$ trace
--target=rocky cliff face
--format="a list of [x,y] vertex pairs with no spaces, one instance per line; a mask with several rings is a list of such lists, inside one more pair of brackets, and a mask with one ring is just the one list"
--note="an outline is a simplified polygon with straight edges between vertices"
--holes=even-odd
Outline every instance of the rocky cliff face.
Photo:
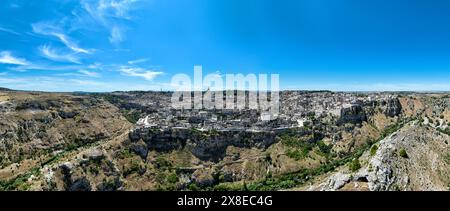
[[218,131],[202,131],[195,129],[184,128],[180,129],[172,129],[164,130],[145,128],[137,128],[130,133],[129,137],[132,142],[143,140],[147,145],[148,150],[155,150],[159,152],[168,152],[176,150],[182,150],[185,148],[190,151],[193,155],[202,160],[220,161],[225,156],[225,152],[228,147],[231,146],[243,148],[255,148],[264,149],[275,143],[277,135],[281,131],[248,131],[244,130],[238,131],[230,131],[226,130]]
[[398,98],[390,98],[386,100],[381,100],[379,101],[373,100],[365,102],[354,103],[347,107],[342,108],[340,111],[340,117],[337,122],[338,125],[347,124],[347,123],[354,124],[360,124],[367,121],[370,117],[377,113],[377,110],[381,110],[386,117],[394,118],[400,116],[402,111],[402,106]]
[[386,107],[385,112],[386,116],[393,117],[397,116],[401,114],[402,108],[400,101],[398,98],[392,98],[394,99],[389,99],[386,104]]
[[314,190],[362,190],[381,191],[404,190],[448,190],[450,187],[450,148],[449,143],[450,137],[426,125],[422,125],[418,122],[414,121],[395,133],[381,141],[359,159],[362,168],[355,172],[343,168],[331,176],[324,183],[310,188]]
[[[95,143],[110,140],[129,129],[131,125],[120,113],[118,109],[105,101],[87,96],[79,96],[64,94],[31,93],[21,92],[8,92],[3,94],[9,97],[6,101],[2,102],[3,108],[0,114],[0,166],[6,171],[0,171],[0,176],[20,173],[24,166],[16,165],[24,162],[38,165],[42,162],[51,157],[62,152],[69,151]],[[11,169],[11,165],[16,166],[17,170],[8,171],[5,169]]]
[[355,104],[353,105],[349,106],[351,107],[341,109],[340,119],[337,122],[339,125],[348,123],[355,124],[360,124],[368,119],[365,112],[362,106],[360,105]]

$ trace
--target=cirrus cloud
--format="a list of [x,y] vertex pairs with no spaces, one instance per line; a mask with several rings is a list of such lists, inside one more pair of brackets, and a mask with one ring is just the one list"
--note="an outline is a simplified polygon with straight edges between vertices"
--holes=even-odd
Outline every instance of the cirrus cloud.
[[55,61],[62,62],[69,62],[73,63],[80,64],[79,58],[75,55],[71,53],[63,53],[56,50],[47,45],[43,45],[45,46],[41,46],[39,49],[42,55],[48,59]]
[[142,0],[80,0],[82,10],[76,10],[72,13],[77,17],[73,23],[79,27],[84,27],[88,23],[95,23],[99,25],[109,31],[110,35],[108,39],[113,44],[117,44],[125,40],[125,29],[121,20],[130,20],[131,16],[129,15],[129,11],[133,9],[134,4]]
[[79,47],[77,43],[71,38],[67,35],[62,32],[65,30],[63,30],[55,24],[50,23],[46,22],[41,22],[33,24],[32,25],[33,32],[39,34],[48,36],[52,36],[56,38],[61,42],[68,48],[74,52],[77,53],[90,54],[95,50],[89,49],[87,49]]
[[10,53],[12,52],[7,51],[3,51],[1,52],[0,53],[0,63],[6,64],[19,65],[27,65],[30,63],[26,60],[21,58],[15,57]]
[[122,75],[136,77],[141,77],[145,79],[146,80],[151,81],[158,76],[164,74],[163,72],[152,71],[150,70],[146,70],[142,68],[132,67],[123,67],[118,71],[120,71]]

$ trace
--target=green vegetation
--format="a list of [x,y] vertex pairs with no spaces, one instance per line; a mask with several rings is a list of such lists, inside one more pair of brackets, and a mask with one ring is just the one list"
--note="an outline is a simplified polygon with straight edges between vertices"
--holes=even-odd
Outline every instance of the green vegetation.
[[310,140],[315,138],[311,135],[304,137],[300,137],[293,135],[286,134],[282,136],[281,137],[281,141],[284,145],[288,147],[290,149],[287,149],[286,154],[289,157],[296,160],[300,160],[308,157],[310,151],[317,147],[317,151],[316,149],[317,154],[318,154],[327,158],[330,156],[332,147],[327,145],[322,141],[318,141],[314,143],[314,142]]
[[403,158],[409,158],[409,157],[405,149],[401,149],[399,152],[399,156]]
[[28,178],[30,178],[32,174],[33,175],[38,176],[40,173],[39,168],[33,168],[33,169],[26,173],[22,175],[20,175],[15,178],[8,181],[0,181],[0,191],[4,191],[23,190],[27,190],[29,189],[29,185],[27,183]]
[[141,172],[142,168],[139,161],[135,160],[131,160],[131,162],[130,166],[126,167],[124,167],[123,172],[123,176],[126,177],[129,175],[134,174],[132,173],[137,173]]
[[[255,191],[269,191],[287,189],[293,188],[306,183],[308,181],[314,177],[330,172],[341,166],[345,165],[351,162],[354,169],[362,167],[358,160],[364,152],[372,148],[373,145],[403,127],[404,123],[399,123],[386,128],[379,139],[375,141],[370,141],[351,153],[327,162],[316,168],[312,169],[303,169],[299,171],[286,174],[274,177],[267,177],[264,179],[245,185],[237,183],[222,183],[207,189],[208,190],[225,191],[223,190],[234,191],[242,191],[246,190]],[[296,144],[295,140],[284,138],[283,140],[292,146]]]
[[310,136],[303,137],[299,137],[295,135],[287,134],[280,136],[282,142],[285,146],[289,148],[286,152],[286,155],[291,158],[296,160],[300,160],[307,157],[309,153],[313,148],[315,144],[308,141],[312,138],[311,134]]
[[136,154],[134,154],[129,150],[131,149],[124,149],[124,150],[119,152],[118,158],[122,159],[131,158]]
[[[370,149],[371,145],[365,145],[353,153],[346,156],[345,157],[328,162],[314,169],[303,169],[299,171],[274,177],[268,177],[262,180],[246,185],[248,190],[253,191],[269,191],[285,189],[293,188],[299,185],[303,184],[308,181],[315,176],[318,176],[327,173],[336,169],[337,167],[342,166],[354,160],[359,158],[364,152]],[[206,190],[226,191],[243,191],[245,187],[241,184],[231,183],[232,184],[222,183],[208,189]]]
[[165,157],[159,156],[158,156],[155,161],[155,166],[159,169],[170,169],[172,167],[171,163],[164,158]]
[[103,189],[106,190],[116,190],[117,188],[116,182],[113,180],[108,180],[105,178],[103,178],[102,183]]
[[368,172],[372,172],[373,171],[373,167],[372,164],[369,164],[368,168]]
[[[175,172],[163,171],[156,171],[155,174],[156,172],[155,178],[158,183],[157,191],[173,191],[178,190],[177,182],[180,180]],[[192,187],[190,188],[194,188],[196,187]]]
[[316,143],[319,149],[319,150],[322,154],[323,155],[329,155],[331,153],[332,147],[331,145],[326,145],[323,141],[319,141]]
[[192,183],[188,185],[188,190],[195,191],[197,191],[202,190],[194,183]]
[[370,156],[375,156],[378,149],[378,146],[377,145],[373,145],[370,150]]
[[311,134],[306,136],[301,136],[290,134],[289,133],[281,136],[281,142],[286,146],[296,148],[304,148],[308,149],[308,151],[312,150],[313,146],[312,142],[314,138],[315,137]]
[[397,131],[404,126],[404,123],[397,123],[395,124],[390,126],[384,130],[380,138],[379,139],[379,140],[383,139]]
[[111,103],[111,104],[115,104],[120,103],[123,101],[120,97],[113,95],[109,94],[100,95],[103,97],[104,101],[105,100]]
[[99,173],[100,172],[98,167],[96,166],[90,166],[89,169],[89,171],[91,174],[98,175]]
[[173,172],[167,176],[167,182],[170,183],[177,183],[179,179],[178,178],[177,174]]
[[122,114],[129,122],[135,124],[140,118],[140,113],[136,111],[132,110],[133,111],[123,111]]
[[203,140],[210,139],[208,138],[219,136],[220,134],[220,132],[219,131],[215,129],[203,131],[202,131],[197,128],[193,127],[189,129],[191,134],[199,137]]
[[438,131],[445,134],[450,135],[450,126],[449,128],[441,129],[442,128],[437,128]]
[[354,172],[358,171],[361,167],[361,165],[359,161],[359,159],[354,159],[349,165],[349,169],[353,172]]
[[307,149],[299,150],[295,149],[295,150],[288,149],[286,152],[286,155],[291,158],[296,160],[297,161],[307,157],[309,152]]

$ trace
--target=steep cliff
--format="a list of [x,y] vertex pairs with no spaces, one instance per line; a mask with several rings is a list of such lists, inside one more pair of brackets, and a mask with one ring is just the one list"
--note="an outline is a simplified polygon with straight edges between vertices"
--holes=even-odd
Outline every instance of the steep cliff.
[[414,121],[395,133],[379,142],[375,145],[355,162],[361,165],[361,169],[352,169],[353,166],[344,167],[320,184],[310,187],[311,190],[365,190],[378,191],[401,190],[448,190],[450,187],[450,137],[446,134],[440,132],[429,126]]

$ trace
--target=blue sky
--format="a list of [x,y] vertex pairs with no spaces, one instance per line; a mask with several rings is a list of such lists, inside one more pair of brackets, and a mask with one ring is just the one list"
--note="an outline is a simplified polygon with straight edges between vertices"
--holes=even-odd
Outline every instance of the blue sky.
[[193,74],[193,65],[202,65],[205,73],[275,73],[280,75],[280,85],[282,89],[326,89],[338,91],[435,90],[450,90],[450,6],[450,2],[442,0],[383,0],[371,1],[349,0],[291,0],[117,0],[2,0],[0,7],[0,87],[28,90],[59,91],[167,90],[173,88],[170,84],[172,75],[180,73]]

